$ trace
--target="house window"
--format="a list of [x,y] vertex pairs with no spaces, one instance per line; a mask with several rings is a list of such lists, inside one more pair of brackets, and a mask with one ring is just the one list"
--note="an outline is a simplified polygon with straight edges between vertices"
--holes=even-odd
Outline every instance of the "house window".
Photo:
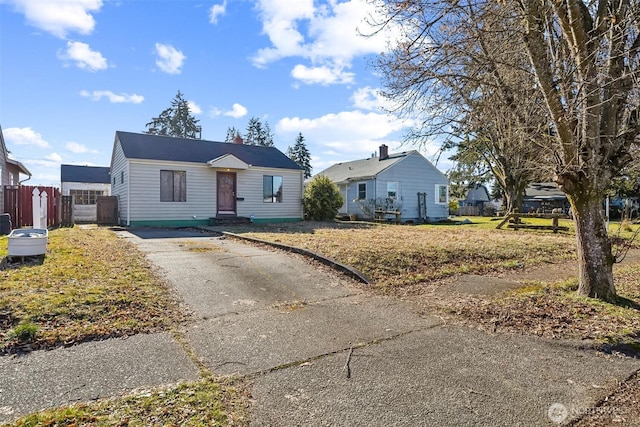
[[387,198],[395,200],[397,197],[397,193],[398,183],[396,182],[387,182]]
[[282,194],[283,178],[280,176],[272,176],[265,175],[263,178],[263,201],[266,203],[282,203]]
[[72,196],[75,205],[95,205],[98,196],[104,196],[106,192],[99,190],[75,190],[71,189],[70,192],[70,196]]
[[358,183],[358,199],[361,200],[366,200],[366,183],[362,182],[364,183]]
[[186,171],[162,170],[160,172],[160,198],[161,202],[186,202]]
[[447,204],[448,202],[448,186],[446,185],[436,185],[435,188],[435,203],[440,204]]
[[116,178],[114,175],[113,180],[113,184],[115,187],[116,183]]
[[125,183],[124,182],[124,171],[121,171],[121,184]]

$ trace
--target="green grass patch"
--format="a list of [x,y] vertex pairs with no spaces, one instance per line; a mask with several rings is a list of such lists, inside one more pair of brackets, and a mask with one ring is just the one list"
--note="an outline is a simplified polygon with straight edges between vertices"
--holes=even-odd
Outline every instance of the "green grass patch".
[[6,425],[6,427],[65,426],[149,426],[153,425],[174,426],[223,426],[232,425],[237,426],[248,425],[246,409],[248,404],[247,395],[242,386],[229,381],[221,383],[208,379],[195,382],[183,383],[176,386],[152,390],[144,390],[127,396],[88,403],[80,403],[69,406],[28,415]]
[[[83,228],[76,227],[50,230],[45,259],[38,262],[10,263],[4,262],[0,270],[0,352],[21,351],[52,347],[108,337],[123,336],[164,329],[183,319],[177,303],[166,284],[162,281],[144,257],[133,245],[106,228]],[[0,239],[0,260],[7,255],[7,237]]]

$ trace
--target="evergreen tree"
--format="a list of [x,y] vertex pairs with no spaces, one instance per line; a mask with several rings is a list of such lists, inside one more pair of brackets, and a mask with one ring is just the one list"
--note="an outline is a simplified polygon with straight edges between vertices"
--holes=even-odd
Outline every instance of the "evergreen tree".
[[169,136],[198,139],[201,134],[201,127],[196,124],[200,121],[192,116],[189,108],[188,101],[184,98],[182,93],[179,90],[171,103],[170,107],[162,111],[158,117],[154,117],[150,122],[146,124],[147,134],[164,135]]
[[269,124],[265,121],[264,125],[259,118],[253,117],[249,121],[244,140],[245,144],[252,145],[257,145],[270,147],[274,147],[273,136],[270,130]]
[[241,135],[240,131],[233,126],[229,127],[228,127],[225,139],[226,144],[227,143],[234,143],[236,136],[241,136]]
[[305,144],[303,135],[299,133],[294,146],[287,149],[287,156],[302,168],[304,169],[304,178],[306,179],[311,177],[312,168],[311,165],[311,157],[310,153]]

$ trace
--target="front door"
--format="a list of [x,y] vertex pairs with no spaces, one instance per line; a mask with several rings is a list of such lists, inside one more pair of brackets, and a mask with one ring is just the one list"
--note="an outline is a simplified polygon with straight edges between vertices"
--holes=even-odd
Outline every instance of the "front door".
[[236,215],[236,194],[235,190],[236,184],[236,174],[229,172],[217,172],[217,193],[218,215]]

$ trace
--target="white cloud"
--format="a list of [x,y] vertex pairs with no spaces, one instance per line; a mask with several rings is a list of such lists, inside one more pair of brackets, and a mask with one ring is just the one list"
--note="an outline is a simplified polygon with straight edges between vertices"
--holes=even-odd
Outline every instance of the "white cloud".
[[9,146],[13,144],[17,145],[31,145],[43,148],[47,148],[51,145],[45,140],[44,140],[40,134],[29,127],[24,128],[8,128],[3,131],[3,135]]
[[196,104],[195,102],[191,101],[187,101],[190,113],[195,114],[201,114],[202,112],[202,111],[201,107]]
[[58,53],[58,57],[63,60],[67,60],[74,61],[76,66],[79,68],[91,71],[97,71],[106,69],[108,66],[107,61],[100,52],[91,50],[88,44],[74,41],[67,41],[67,50],[62,53]]
[[107,98],[111,103],[127,103],[138,104],[144,102],[144,96],[135,94],[130,95],[125,93],[117,94],[109,90],[95,91],[90,92],[85,90],[80,91],[80,96],[89,98],[95,101],[99,101],[103,98]]
[[65,148],[69,151],[73,153],[79,154],[88,153],[98,153],[98,151],[97,150],[93,150],[87,147],[86,145],[71,141],[65,144]]
[[232,110],[224,112],[223,115],[232,117],[233,118],[240,118],[245,116],[248,112],[247,108],[238,103],[234,103],[232,107]]
[[65,38],[68,33],[75,32],[85,35],[91,33],[95,26],[95,21],[91,13],[98,12],[102,6],[102,0],[8,0],[15,8],[19,12],[25,15],[28,23],[33,26],[61,38]]
[[217,24],[218,20],[219,17],[224,15],[226,12],[227,1],[225,0],[224,0],[222,4],[216,4],[211,7],[209,13],[209,22],[213,24]]
[[54,152],[45,156],[45,159],[51,162],[56,163],[60,163],[62,162],[62,158],[58,153]]
[[388,105],[388,101],[382,96],[379,90],[367,86],[356,90],[352,96],[353,104],[355,108],[374,111],[379,111],[383,109]]
[[316,84],[327,85],[339,83],[353,83],[355,74],[347,72],[338,67],[330,68],[325,66],[317,67],[308,67],[298,63],[291,72],[292,77],[306,84]]
[[[306,83],[335,84],[352,83],[354,75],[343,70],[350,69],[353,58],[383,52],[387,41],[396,39],[398,34],[392,26],[371,37],[363,37],[360,33],[372,32],[365,19],[376,15],[375,4],[367,0],[360,0],[315,2],[308,0],[292,2],[285,0],[259,0],[258,7],[263,26],[263,33],[269,37],[271,46],[258,50],[252,58],[254,66],[263,67],[270,63],[286,57],[300,57],[309,61],[309,65],[298,65],[292,72],[292,76]],[[308,76],[314,73],[326,73],[330,70],[329,77],[323,78]]]
[[234,118],[240,118],[246,116],[248,112],[247,108],[242,105],[238,103],[234,103],[231,110],[224,111],[217,108],[213,108],[210,112],[211,117],[226,116]]
[[159,43],[155,43],[155,50],[158,57],[155,63],[161,70],[169,74],[180,74],[186,56],[180,51],[170,45]]

